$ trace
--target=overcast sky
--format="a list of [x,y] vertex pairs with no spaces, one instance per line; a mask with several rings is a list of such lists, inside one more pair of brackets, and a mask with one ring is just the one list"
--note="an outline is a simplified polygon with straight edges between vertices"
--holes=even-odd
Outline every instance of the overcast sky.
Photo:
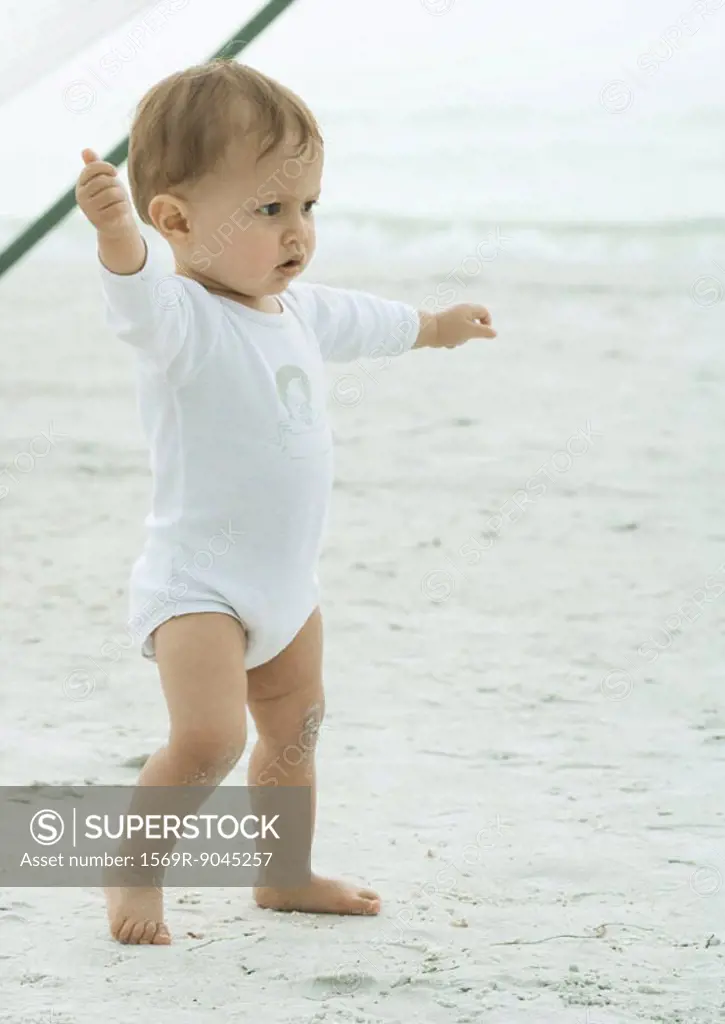
[[[627,117],[646,117],[650,110],[721,105],[725,94],[725,0],[705,0],[713,14],[699,13],[706,5],[672,0],[554,0],[519,0],[510,6],[494,0],[298,0],[241,58],[287,83],[302,94],[322,119],[339,112],[378,109],[384,103],[427,108],[465,99],[473,109],[481,105],[522,104],[537,109],[591,108],[593,118],[601,115],[599,93],[611,80],[629,82],[639,101]],[[261,7],[261,0],[158,0],[151,16],[138,11],[139,0],[107,4],[106,0],[0,0],[0,22],[16,26],[0,42],[0,67],[5,65],[4,85],[35,76],[37,83],[0,107],[0,130],[9,159],[0,166],[0,211],[26,213],[75,179],[79,150],[87,145],[106,151],[127,133],[130,111],[146,87],[173,70],[204,59]],[[89,26],[115,25],[115,29],[49,75],[41,76],[54,37],[69,46],[68,28],[61,33],[61,23],[88,36]],[[648,76],[637,64],[647,54],[659,53],[657,74]],[[116,51],[128,56],[114,75],[105,70]],[[119,10],[132,12],[126,24],[119,24]]]

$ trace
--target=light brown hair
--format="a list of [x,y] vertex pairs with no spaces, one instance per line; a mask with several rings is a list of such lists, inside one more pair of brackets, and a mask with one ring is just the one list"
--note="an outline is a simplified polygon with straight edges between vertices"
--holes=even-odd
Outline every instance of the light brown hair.
[[297,95],[275,80],[248,66],[229,60],[215,60],[172,74],[155,85],[144,95],[136,109],[129,140],[128,173],[133,203],[142,222],[151,225],[147,207],[154,196],[182,184],[192,184],[214,169],[223,158],[232,139],[253,133],[262,146],[255,154],[257,160],[276,148],[290,129],[298,131],[300,154],[310,143],[323,146],[321,131],[311,111]]

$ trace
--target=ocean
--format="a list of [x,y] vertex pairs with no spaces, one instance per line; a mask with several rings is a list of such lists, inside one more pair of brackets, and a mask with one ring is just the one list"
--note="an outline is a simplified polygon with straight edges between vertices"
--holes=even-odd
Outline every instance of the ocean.
[[[327,366],[336,469],[334,496],[321,564],[328,710],[320,751],[320,811],[315,855],[322,867],[382,891],[381,920],[278,919],[247,908],[244,893],[218,888],[167,901],[176,950],[151,970],[104,945],[101,900],[90,888],[0,889],[0,987],[7,1020],[67,1022],[115,1024],[153,1006],[160,1022],[236,1020],[263,1005],[267,1022],[559,1024],[708,1024],[722,1019],[725,871],[722,799],[725,534],[722,441],[725,430],[725,227],[725,0],[517,0],[299,0],[244,56],[302,94],[322,122],[327,158],[315,260],[305,275],[434,308],[468,301],[488,304],[499,336],[459,348]],[[133,785],[139,764],[166,738],[168,722],[155,667],[125,646],[128,575],[141,547],[151,488],[148,455],[135,405],[134,353],[104,325],[93,229],[76,212],[0,281],[0,574],[0,774],[5,784]],[[119,18],[140,0],[0,0],[0,141],[0,238],[7,240],[75,182],[85,145],[107,153],[126,133],[131,109],[151,82],[207,56],[257,10],[260,0],[158,0],[150,14]],[[107,34],[89,46],[71,35],[103,22]]]
[[[329,0],[299,0],[241,58],[296,88],[318,115],[326,137],[326,169],[318,220],[318,257],[308,274],[344,281],[420,282],[422,289],[451,275],[498,284],[632,288],[717,288],[725,273],[725,199],[721,176],[725,157],[724,63],[725,0],[683,6],[647,0],[632,12],[622,0],[606,6],[560,0],[542,10],[531,0],[503,12],[497,3],[468,0],[412,0],[341,5]],[[7,239],[75,181],[83,145],[106,151],[126,134],[132,108],[146,87],[170,71],[205,58],[258,8],[253,4],[168,0],[138,12],[139,0],[126,0],[130,19],[43,76],[50,54],[29,48],[23,75],[36,60],[35,82],[0,106],[0,132],[11,158],[0,167],[0,242]],[[71,258],[89,246],[88,229],[75,214],[40,248],[37,258]],[[50,25],[68,12],[52,0],[44,0]],[[29,38],[19,31],[15,46],[4,44],[17,60]],[[74,11],[100,10],[91,0],[73,0]],[[701,276],[718,282],[696,285]]]

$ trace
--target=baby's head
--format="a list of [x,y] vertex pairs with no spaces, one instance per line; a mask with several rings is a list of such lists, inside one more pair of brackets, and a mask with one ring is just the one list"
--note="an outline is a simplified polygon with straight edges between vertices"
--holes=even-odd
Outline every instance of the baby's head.
[[[171,244],[178,270],[216,290],[256,298],[280,293],[311,260],[316,246],[312,208],[320,193],[323,159],[323,141],[316,120],[303,101],[285,87],[252,68],[230,61],[214,61],[171,75],[149,90],[138,106],[130,134],[128,168],[132,198],[141,221],[153,226]],[[301,262],[285,268],[281,265],[294,258]]]

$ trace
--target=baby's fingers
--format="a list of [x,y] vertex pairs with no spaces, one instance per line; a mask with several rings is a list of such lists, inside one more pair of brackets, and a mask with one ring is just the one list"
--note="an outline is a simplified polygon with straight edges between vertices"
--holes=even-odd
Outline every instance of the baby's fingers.
[[470,336],[474,337],[493,338],[497,336],[497,332],[494,328],[487,325],[480,324],[474,321],[472,326],[476,333]]
[[125,195],[124,189],[118,180],[106,175],[101,175],[81,187],[82,194],[86,200],[94,200],[103,195],[104,200],[108,198],[107,193],[117,193],[119,197]]
[[[85,165],[78,178],[78,186],[82,187],[95,178],[100,175],[105,175],[116,178],[118,174],[116,167],[112,164],[97,157],[93,150],[83,150]],[[85,158],[91,155],[96,159],[90,160]]]
[[485,324],[491,325],[492,321],[492,318],[488,308],[481,305],[470,305],[467,309],[472,320],[479,321]]
[[110,189],[106,190],[93,200],[91,208],[100,214],[111,208],[118,207],[128,207],[127,197],[123,191],[118,189]]
[[492,326],[492,320],[490,312],[486,307],[479,305],[470,305],[467,310],[468,316],[473,330],[472,337],[479,337],[492,338],[497,336],[497,333]]

